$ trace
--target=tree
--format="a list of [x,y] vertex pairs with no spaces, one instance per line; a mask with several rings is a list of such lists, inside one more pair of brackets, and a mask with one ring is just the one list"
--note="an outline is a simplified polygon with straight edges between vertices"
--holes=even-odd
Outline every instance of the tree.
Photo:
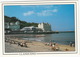
[[35,22],[29,23],[31,22],[22,21],[15,17],[12,17],[4,16],[4,22],[10,22],[8,23],[13,22],[19,21],[20,23],[20,28],[26,27],[33,26],[37,27],[38,25],[38,23],[33,23]]

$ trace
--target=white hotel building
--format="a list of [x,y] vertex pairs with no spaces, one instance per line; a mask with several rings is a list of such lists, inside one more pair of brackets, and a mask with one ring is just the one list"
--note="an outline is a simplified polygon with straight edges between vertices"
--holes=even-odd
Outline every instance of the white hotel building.
[[21,31],[28,32],[50,32],[51,30],[51,25],[47,23],[40,23],[39,22],[38,27],[31,26],[29,27],[25,27],[21,29]]
[[45,32],[51,31],[51,25],[47,23],[39,23],[38,26],[38,28],[40,28]]

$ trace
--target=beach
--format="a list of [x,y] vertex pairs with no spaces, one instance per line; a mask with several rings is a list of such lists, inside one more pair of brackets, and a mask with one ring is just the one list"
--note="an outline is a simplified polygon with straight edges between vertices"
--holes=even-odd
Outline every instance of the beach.
[[[75,47],[71,47],[70,45],[65,45],[57,43],[56,44],[55,46],[60,48],[58,50],[54,50],[52,49],[53,47],[49,44],[51,43],[37,41],[23,40],[25,39],[14,37],[9,35],[5,37],[5,51],[6,53],[15,52],[49,52],[62,51],[75,51]],[[54,44],[54,43],[53,42],[53,44]]]

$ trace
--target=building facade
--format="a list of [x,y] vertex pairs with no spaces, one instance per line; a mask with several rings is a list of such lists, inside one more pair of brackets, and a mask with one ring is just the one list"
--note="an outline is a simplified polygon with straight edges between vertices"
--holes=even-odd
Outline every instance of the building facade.
[[29,27],[22,27],[24,28],[20,29],[20,22],[18,21],[16,22],[9,22],[11,23],[7,22],[5,24],[5,31],[6,33],[10,33],[12,30],[13,32],[17,31],[15,32],[20,31],[26,33],[34,33],[37,32],[35,33],[40,32],[48,32],[53,31],[51,29],[51,25],[47,23],[40,23],[39,22],[38,27],[31,26]]
[[44,31],[40,28],[32,26],[28,27],[25,27],[20,30],[20,31],[24,31],[24,33],[31,33],[36,32],[40,32]]
[[51,25],[47,23],[39,23],[38,26],[38,28],[40,28],[45,32],[51,31]]
[[20,22],[18,21],[16,22],[9,22],[11,23],[7,22],[5,24],[5,29],[10,29],[12,31],[19,31],[20,29]]

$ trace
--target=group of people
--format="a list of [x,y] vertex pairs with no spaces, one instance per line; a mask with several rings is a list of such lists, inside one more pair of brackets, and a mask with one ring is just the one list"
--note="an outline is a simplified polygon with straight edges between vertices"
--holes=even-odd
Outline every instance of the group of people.
[[54,51],[59,51],[60,49],[57,43],[55,42],[52,42],[44,44],[52,47],[50,48]]
[[70,47],[75,47],[75,44],[71,42],[69,43]]
[[14,40],[16,38],[12,39],[11,38],[13,37],[5,37],[5,42],[6,42],[10,44],[15,44],[22,47],[28,47],[27,44],[27,42],[21,42]]

